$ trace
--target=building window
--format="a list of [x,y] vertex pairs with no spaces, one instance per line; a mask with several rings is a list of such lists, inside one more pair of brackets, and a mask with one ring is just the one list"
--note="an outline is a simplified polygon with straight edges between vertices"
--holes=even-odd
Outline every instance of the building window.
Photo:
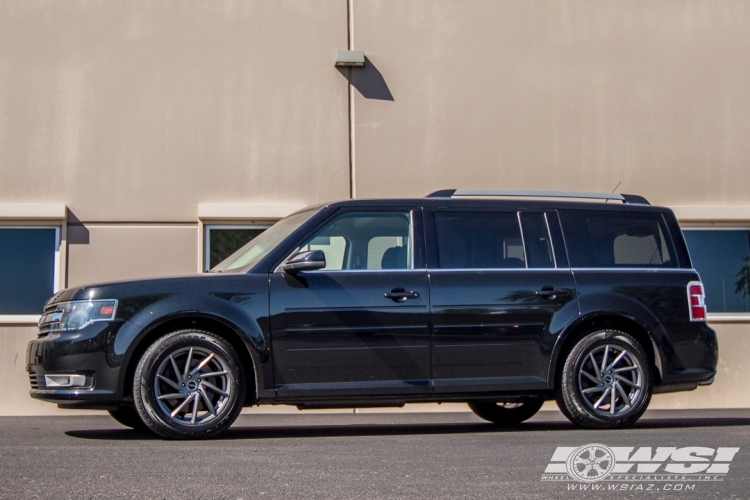
[[750,313],[750,229],[690,229],[686,228],[684,232],[694,268],[698,271],[705,288],[707,309],[711,313]]
[[205,254],[204,271],[214,267],[261,233],[271,225],[207,225],[205,228]]
[[59,287],[59,269],[60,227],[49,227],[33,226],[31,227],[0,227],[0,318],[11,316],[40,315],[44,304]]

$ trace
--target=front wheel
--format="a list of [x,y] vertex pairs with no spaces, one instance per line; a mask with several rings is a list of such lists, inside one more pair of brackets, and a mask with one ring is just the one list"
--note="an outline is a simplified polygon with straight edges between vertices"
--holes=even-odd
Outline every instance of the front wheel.
[[478,416],[483,419],[500,425],[511,425],[520,423],[534,416],[539,410],[543,404],[542,400],[532,401],[504,402],[469,402],[470,409]]
[[229,427],[238,416],[245,398],[245,380],[240,360],[232,346],[225,340],[209,332],[197,330],[184,330],[171,333],[157,340],[142,356],[135,370],[133,396],[137,412],[149,429],[166,438],[181,439],[196,439],[214,436]]
[[627,333],[614,330],[600,330],[584,337],[576,343],[566,358],[559,376],[556,391],[556,400],[561,411],[572,423],[585,428],[613,428],[630,426],[638,420],[648,407],[653,389],[651,363],[641,344]]

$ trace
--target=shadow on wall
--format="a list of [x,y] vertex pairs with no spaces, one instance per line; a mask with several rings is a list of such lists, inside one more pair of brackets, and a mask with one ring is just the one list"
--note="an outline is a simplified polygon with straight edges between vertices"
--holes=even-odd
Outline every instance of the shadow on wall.
[[364,98],[369,99],[389,101],[394,101],[393,96],[381,73],[369,58],[365,57],[365,63],[364,67],[348,68],[337,68],[340,72],[354,88],[358,90]]
[[89,231],[76,215],[68,208],[67,211],[67,224],[68,228],[67,233],[67,244],[89,244],[90,236]]

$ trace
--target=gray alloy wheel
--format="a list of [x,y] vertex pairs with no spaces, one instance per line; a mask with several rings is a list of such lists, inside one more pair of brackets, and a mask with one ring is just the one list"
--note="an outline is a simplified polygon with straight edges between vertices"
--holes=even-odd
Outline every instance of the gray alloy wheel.
[[511,425],[520,423],[534,416],[539,410],[543,404],[543,400],[529,400],[527,401],[501,402],[489,402],[477,401],[468,403],[471,410],[478,416],[483,419],[499,425]]
[[577,342],[564,361],[556,390],[557,403],[563,413],[575,424],[587,428],[600,428],[623,427],[632,425],[645,411],[650,401],[653,387],[651,364],[641,344],[627,333],[614,330],[601,330],[584,337]]
[[143,355],[136,368],[134,380],[134,400],[139,414],[149,428],[163,437],[189,439],[210,437],[224,430],[233,423],[241,409],[245,394],[244,376],[239,358],[230,344],[223,339],[209,332],[193,330],[186,330],[172,333],[157,340]]

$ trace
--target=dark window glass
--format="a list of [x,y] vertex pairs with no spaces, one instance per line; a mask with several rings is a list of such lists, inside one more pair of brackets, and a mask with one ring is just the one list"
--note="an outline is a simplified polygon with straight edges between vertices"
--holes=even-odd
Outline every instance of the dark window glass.
[[705,288],[707,308],[709,312],[750,312],[750,231],[744,230],[686,230],[684,232],[694,268],[698,271]]
[[571,266],[589,268],[624,267],[677,267],[675,253],[662,217],[660,213],[648,213],[571,210],[560,210],[560,217]]
[[326,257],[326,265],[324,271],[348,270],[412,269],[411,221],[409,212],[349,212],[335,218],[300,247],[300,251],[315,250],[322,250]]
[[56,230],[51,228],[15,229],[2,228],[0,232],[0,314],[12,315],[27,314],[41,314],[45,302],[54,292],[54,279],[55,253],[57,249],[57,237]]
[[530,268],[551,268],[555,267],[551,243],[546,220],[544,213],[521,213],[521,219],[525,246]]
[[209,228],[209,264],[207,269],[211,269],[263,232],[266,228],[233,228],[229,229],[215,228]]
[[517,214],[513,212],[441,211],[434,213],[434,217],[439,264],[440,268],[465,269],[490,268],[526,268],[525,258]]

